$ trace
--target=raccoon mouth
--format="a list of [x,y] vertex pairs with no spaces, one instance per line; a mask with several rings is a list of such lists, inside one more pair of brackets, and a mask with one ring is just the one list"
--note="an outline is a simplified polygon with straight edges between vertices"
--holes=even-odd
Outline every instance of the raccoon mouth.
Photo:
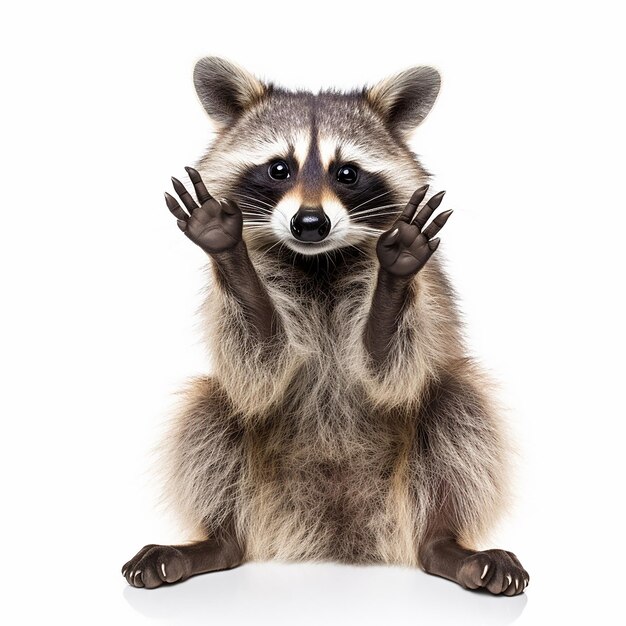
[[302,241],[293,237],[288,240],[287,245],[295,252],[305,255],[314,255],[329,251],[338,247],[337,243],[331,239],[325,239],[318,242]]

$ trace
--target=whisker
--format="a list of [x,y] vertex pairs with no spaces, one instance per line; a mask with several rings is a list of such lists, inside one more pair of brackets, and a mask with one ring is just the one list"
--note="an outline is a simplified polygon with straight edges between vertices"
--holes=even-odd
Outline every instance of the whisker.
[[240,203],[240,207],[242,207],[246,209],[253,209],[258,212],[266,214],[270,214],[273,212],[265,208],[249,204]]
[[363,215],[371,213],[376,211],[386,209],[388,208],[401,207],[405,205],[398,203],[394,203],[396,204],[391,204],[379,206],[371,208],[356,212],[350,212],[350,215]]
[[351,221],[355,223],[366,221],[366,220],[375,218],[380,217],[397,216],[397,212],[393,211],[395,212],[376,213],[378,214],[368,216],[364,216],[360,218],[355,218]]
[[247,200],[243,201],[240,201],[238,204],[241,206],[245,206],[254,207],[268,211],[274,210],[273,209],[273,207],[269,207],[264,205],[258,204],[254,202]]
[[254,206],[262,206],[267,210],[269,210],[274,208],[274,206],[259,200],[257,199],[251,198],[249,199],[241,200],[240,199],[239,204],[246,204]]
[[397,211],[390,211],[388,212],[378,213],[374,216],[368,215],[359,215],[355,216],[349,215],[342,215],[339,219],[335,224],[335,227],[339,225],[341,222],[347,218],[351,224],[357,224],[373,217],[382,217],[393,216],[397,215]]
[[375,232],[381,234],[386,231],[386,230],[373,227],[358,224],[350,226],[351,230],[359,232]]
[[391,191],[387,191],[380,194],[374,197],[368,199],[362,203],[351,209],[351,211],[354,211],[360,207],[381,197],[390,193],[391,193]]
[[250,215],[261,218],[264,218],[264,216],[271,216],[271,214],[267,213],[259,213],[251,211],[247,211],[243,210],[242,214],[246,215]]
[[[274,232],[272,226],[271,227],[272,221],[269,219],[265,219],[257,214],[247,214],[256,219],[244,219],[243,223],[244,226],[249,225],[257,225],[266,227],[268,231]],[[289,230],[286,220],[282,215],[278,214],[277,217],[280,225],[287,230]],[[244,217],[246,215],[244,212]]]
[[[275,204],[271,204],[269,203],[259,199],[259,198],[248,195],[235,192],[233,195],[238,196],[245,198],[247,198],[256,202],[259,202],[273,209],[275,206]],[[259,192],[259,195],[271,201],[272,199]]]
[[246,214],[255,216],[262,219],[266,219],[270,217],[273,214],[261,212],[252,211],[247,209],[246,210],[242,210],[242,214]]

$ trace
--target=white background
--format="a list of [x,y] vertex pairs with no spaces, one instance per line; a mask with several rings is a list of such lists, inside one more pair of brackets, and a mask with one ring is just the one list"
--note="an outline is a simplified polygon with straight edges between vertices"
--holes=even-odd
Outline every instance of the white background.
[[[1,615],[4,623],[139,624],[251,623],[262,624],[428,623],[479,624],[617,623],[623,615],[624,402],[624,160],[626,99],[624,93],[624,20],[617,3],[335,2],[184,3],[11,3],[2,15],[1,216],[2,495]],[[532,576],[526,595],[503,599],[469,592],[415,570],[308,565],[254,564],[155,591],[129,589],[120,574],[121,565],[146,543],[183,541],[167,513],[158,509],[150,456],[182,380],[209,368],[194,320],[201,299],[203,254],[181,235],[162,201],[170,179],[199,157],[210,139],[210,125],[194,95],[191,78],[194,61],[208,53],[224,56],[289,87],[359,86],[414,64],[434,64],[445,79],[435,110],[415,135],[413,146],[436,177],[433,189],[448,189],[444,207],[457,210],[442,235],[441,247],[467,319],[470,346],[502,383],[502,395],[520,450],[517,506],[494,535],[493,545],[516,551]]]

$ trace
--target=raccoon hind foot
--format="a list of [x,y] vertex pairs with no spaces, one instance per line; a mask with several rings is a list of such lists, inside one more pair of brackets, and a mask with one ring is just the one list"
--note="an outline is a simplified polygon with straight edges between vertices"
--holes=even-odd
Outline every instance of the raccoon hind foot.
[[181,551],[171,546],[165,546],[150,544],[141,549],[134,557],[123,566],[122,573],[129,585],[140,588],[144,587],[150,589],[158,587],[165,583],[174,583],[184,580],[189,576],[187,559]]
[[467,557],[460,562],[458,572],[458,583],[469,589],[476,589],[483,588],[493,594],[511,596],[521,594],[529,584],[529,575],[513,552],[497,549],[490,550],[480,551]]

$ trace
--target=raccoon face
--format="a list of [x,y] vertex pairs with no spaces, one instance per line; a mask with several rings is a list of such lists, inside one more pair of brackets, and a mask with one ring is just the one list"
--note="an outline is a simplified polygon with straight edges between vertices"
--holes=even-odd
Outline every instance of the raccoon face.
[[239,205],[244,215],[244,236],[249,246],[265,248],[283,245],[301,255],[315,255],[348,246],[356,246],[377,237],[389,227],[415,189],[425,183],[428,175],[406,144],[409,135],[431,110],[439,90],[440,80],[437,70],[427,67],[416,67],[386,79],[371,87],[349,93],[288,91],[263,83],[244,70],[224,60],[212,57],[200,60],[195,68],[194,81],[201,102],[218,129],[218,135],[209,152],[198,167],[213,195],[232,197]]

